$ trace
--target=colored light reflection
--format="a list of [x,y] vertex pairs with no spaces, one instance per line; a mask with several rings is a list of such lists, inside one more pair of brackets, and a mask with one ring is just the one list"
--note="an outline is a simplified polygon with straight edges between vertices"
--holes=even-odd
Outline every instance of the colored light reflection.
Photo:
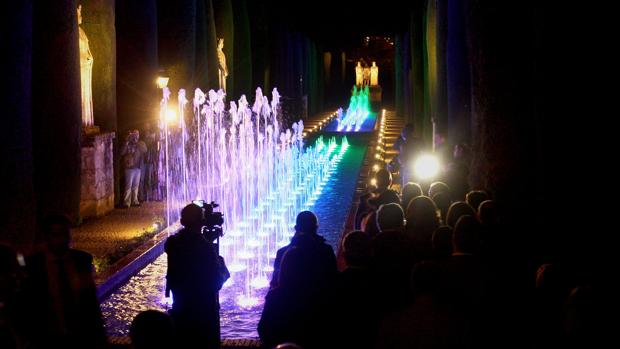
[[259,87],[252,106],[243,95],[237,102],[230,102],[230,108],[225,108],[225,94],[212,91],[206,94],[196,88],[192,109],[183,89],[179,93],[177,123],[166,123],[165,112],[168,108],[169,93],[164,93],[160,123],[164,150],[160,159],[160,177],[167,193],[166,202],[168,222],[178,221],[180,210],[193,199],[203,199],[221,204],[216,210],[224,214],[224,236],[219,239],[219,248],[233,277],[226,284],[220,293],[245,308],[260,305],[259,290],[268,287],[272,271],[271,265],[277,249],[289,243],[296,216],[301,211],[312,207],[323,191],[336,167],[349,147],[347,137],[325,139],[320,135],[312,145],[304,145],[304,126],[302,121],[293,124],[291,129],[283,129],[279,122],[282,118],[278,113],[280,96],[274,88],[271,102],[264,96]]
[[369,89],[366,87],[358,91],[356,86],[353,90],[349,105],[345,113],[343,113],[343,109],[339,108],[337,112],[337,132],[359,132],[363,124],[370,114]]

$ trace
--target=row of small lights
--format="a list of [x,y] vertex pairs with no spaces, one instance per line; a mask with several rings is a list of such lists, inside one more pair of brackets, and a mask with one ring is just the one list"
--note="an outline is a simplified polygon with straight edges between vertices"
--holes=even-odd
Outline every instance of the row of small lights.
[[[378,172],[382,168],[383,168],[385,164],[384,160],[385,152],[385,144],[383,138],[385,130],[386,115],[386,111],[387,110],[383,109],[381,118],[379,131],[376,143],[375,159],[381,161],[383,164],[383,166],[379,165],[379,163],[375,163],[372,168],[374,173]],[[370,182],[372,186],[376,185],[376,178],[373,177]]]
[[323,127],[327,126],[331,120],[332,121],[337,115],[337,111],[320,120],[318,125],[313,126],[312,129],[309,129],[308,132],[303,132],[303,136],[306,137],[308,136],[308,133],[317,132],[323,129]]

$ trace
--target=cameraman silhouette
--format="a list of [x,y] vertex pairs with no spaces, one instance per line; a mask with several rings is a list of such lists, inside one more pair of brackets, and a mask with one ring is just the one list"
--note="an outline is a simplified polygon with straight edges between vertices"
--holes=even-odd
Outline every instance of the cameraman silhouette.
[[194,204],[189,204],[181,212],[181,224],[185,227],[174,235],[169,237],[165,244],[165,251],[168,257],[167,282],[166,289],[172,291],[173,303],[170,313],[173,319],[184,348],[197,347],[220,348],[220,329],[218,292],[224,283],[230,276],[222,257],[217,254],[216,247],[213,242],[218,236],[206,236],[202,234],[204,223],[204,213],[202,208]]

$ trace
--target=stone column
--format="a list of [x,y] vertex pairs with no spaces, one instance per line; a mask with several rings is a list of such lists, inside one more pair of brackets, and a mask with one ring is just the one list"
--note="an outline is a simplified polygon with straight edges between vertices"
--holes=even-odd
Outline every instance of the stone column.
[[34,8],[32,87],[32,113],[34,170],[35,189],[37,197],[37,212],[40,217],[51,212],[60,212],[70,215],[75,221],[79,219],[80,190],[81,130],[81,91],[76,0],[57,0],[55,1],[35,1]]
[[[117,90],[118,112],[116,145],[121,144],[128,129],[139,128],[147,121],[156,123],[158,119],[158,108],[161,95],[155,83],[158,72],[158,47],[157,0],[133,0],[131,1],[118,1],[116,8],[117,60]],[[120,155],[118,151],[120,147],[115,146],[115,197],[120,199]]]
[[81,192],[80,213],[83,218],[96,217],[102,216],[114,209],[114,182],[113,149],[114,133],[108,132],[89,136],[83,141],[81,154],[82,172]]

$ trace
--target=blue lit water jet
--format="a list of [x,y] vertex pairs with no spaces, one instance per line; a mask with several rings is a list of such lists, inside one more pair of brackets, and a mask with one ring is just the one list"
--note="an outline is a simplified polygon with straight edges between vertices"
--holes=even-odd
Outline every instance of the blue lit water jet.
[[252,107],[244,96],[225,109],[225,93],[211,90],[206,94],[199,89],[195,90],[192,109],[189,113],[185,90],[180,90],[177,98],[178,119],[169,117],[172,107],[170,90],[164,89],[161,105],[160,124],[164,141],[159,170],[166,190],[167,220],[169,224],[178,220],[181,208],[194,199],[219,202],[226,221],[224,227],[226,234],[220,241],[220,253],[225,259],[232,275],[223,292],[241,307],[255,307],[263,301],[257,297],[257,290],[268,287],[276,250],[289,242],[297,212],[313,206],[349,145],[345,136],[338,144],[335,137],[325,140],[322,135],[310,146],[304,147],[302,121],[293,124],[291,129],[282,130],[278,90],[273,89],[271,102],[258,87]]

